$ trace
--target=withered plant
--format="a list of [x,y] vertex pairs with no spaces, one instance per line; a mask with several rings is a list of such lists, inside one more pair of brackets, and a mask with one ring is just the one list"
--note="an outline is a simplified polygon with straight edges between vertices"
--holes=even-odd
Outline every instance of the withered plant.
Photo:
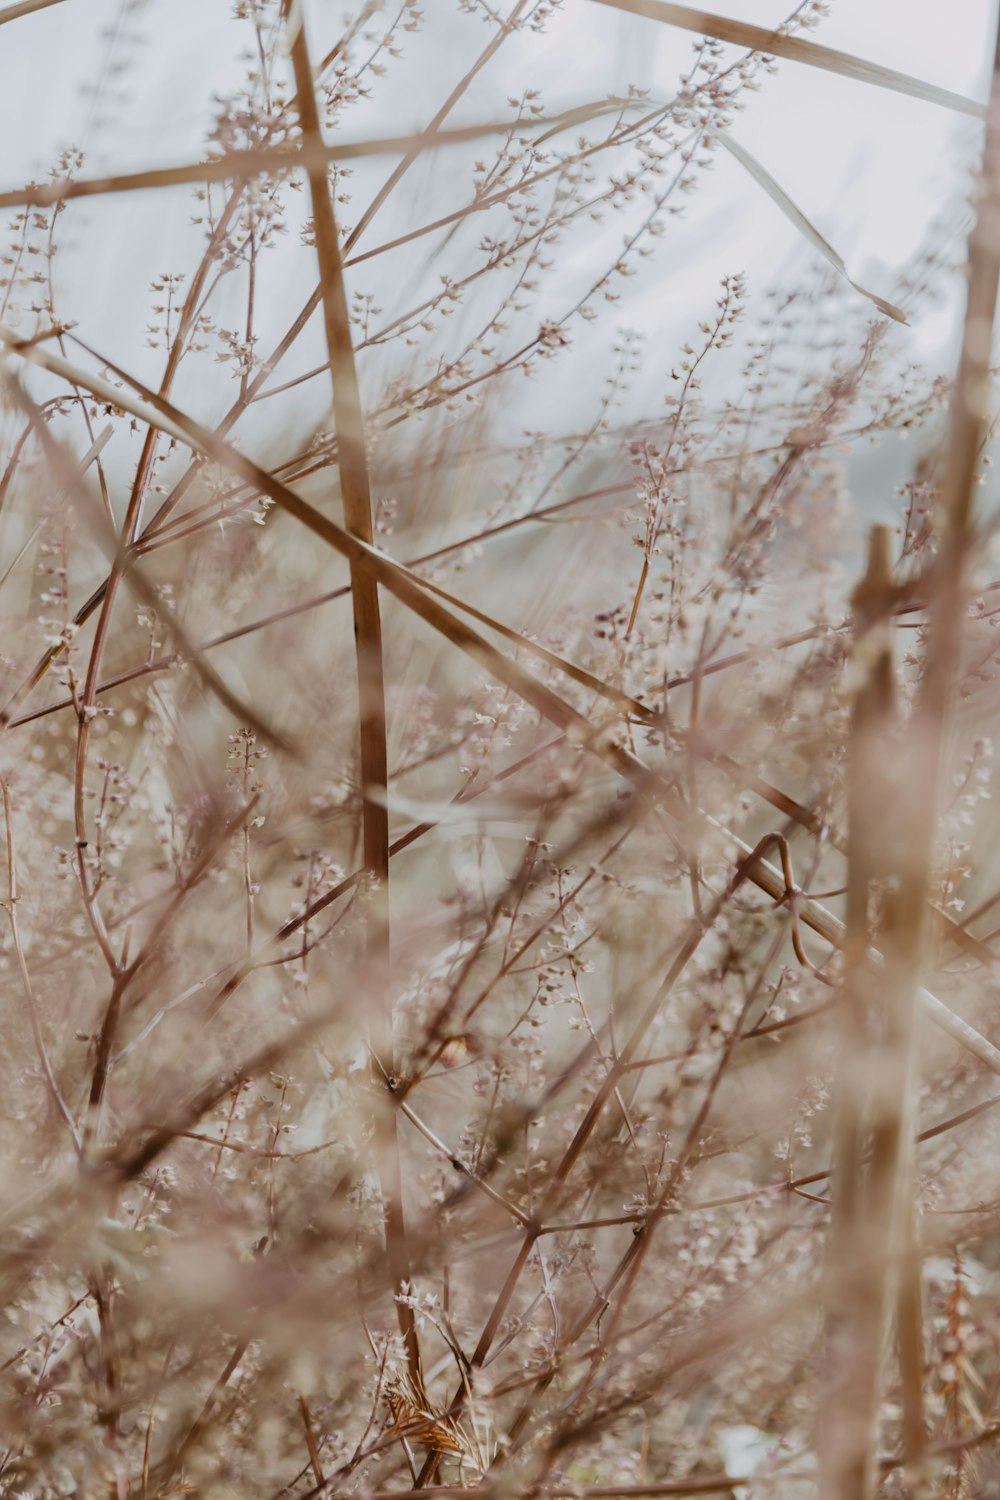
[[[654,0],[404,0],[363,5],[238,0],[231,23],[241,80],[218,98],[203,159],[98,177],[84,148],[66,149],[44,180],[3,191],[0,752],[3,1040],[0,1485],[6,1495],[47,1497],[527,1495],[974,1496],[1000,1485],[998,856],[990,807],[1000,596],[989,489],[991,347],[1000,252],[1000,120],[983,106],[820,44],[824,0],[804,0],[776,32]],[[739,110],[778,68],[819,69],[986,122],[968,231],[958,207],[887,287],[860,288],[837,252],[741,139]],[[629,277],[658,286],[678,215],[724,151],[804,237],[802,275],[756,286],[734,258],[713,305],[692,305],[682,347],[654,348],[616,309]],[[601,96],[541,97],[539,59],[549,33],[600,6],[626,27],[693,32],[691,64],[661,98],[607,71]],[[968,306],[957,374],[915,363],[910,329],[968,269]],[[0,9],[0,76],[13,27],[89,27],[84,0],[29,0]],[[158,7],[125,0],[103,72],[142,70]],[[178,261],[146,266],[122,229],[121,203],[154,215]],[[150,286],[146,327],[116,314],[107,269]],[[427,78],[445,81],[419,130],[382,128],[409,89],[421,110]],[[524,83],[498,110],[497,78]]]

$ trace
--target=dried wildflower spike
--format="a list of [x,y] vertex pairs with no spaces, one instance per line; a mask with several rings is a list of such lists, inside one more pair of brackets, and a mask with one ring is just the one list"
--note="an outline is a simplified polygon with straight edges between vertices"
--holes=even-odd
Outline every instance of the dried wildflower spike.
[[460,1423],[444,1413],[436,1413],[429,1407],[425,1391],[416,1396],[407,1377],[386,1389],[386,1399],[393,1421],[387,1436],[412,1439],[435,1455],[468,1458],[474,1453],[472,1446]]
[[952,1275],[945,1300],[941,1331],[938,1341],[937,1379],[939,1397],[944,1407],[945,1418],[953,1448],[941,1500],[969,1500],[982,1489],[977,1480],[977,1456],[974,1448],[966,1449],[966,1443],[977,1438],[986,1426],[980,1405],[987,1393],[984,1382],[974,1363],[974,1349],[969,1346],[973,1332],[971,1294],[961,1250],[956,1248],[953,1254]]

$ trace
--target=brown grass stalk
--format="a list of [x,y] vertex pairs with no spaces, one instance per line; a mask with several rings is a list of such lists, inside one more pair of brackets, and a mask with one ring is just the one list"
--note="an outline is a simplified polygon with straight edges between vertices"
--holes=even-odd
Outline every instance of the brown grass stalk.
[[[358,679],[364,868],[378,888],[367,915],[368,954],[377,986],[389,984],[389,852],[388,773],[382,628],[377,578],[352,561],[351,586]],[[355,364],[340,245],[326,165],[308,168],[315,241],[320,273],[326,342],[330,365],[341,496],[347,531],[370,547],[375,539],[362,403]],[[382,1137],[381,1168],[389,1271],[413,1389],[422,1393],[420,1349],[414,1312],[403,1299],[412,1282],[403,1199],[401,1154],[395,1112],[383,1105],[376,1128]],[[304,19],[287,20],[303,140],[313,147],[323,144]],[[391,1015],[382,1014],[372,1031],[374,1054],[386,1082],[394,1075]]]
[[776,57],[782,58],[893,91],[984,119],[987,111],[975,101],[897,71],[804,39],[690,7],[670,3],[666,0],[595,0],[600,4]]

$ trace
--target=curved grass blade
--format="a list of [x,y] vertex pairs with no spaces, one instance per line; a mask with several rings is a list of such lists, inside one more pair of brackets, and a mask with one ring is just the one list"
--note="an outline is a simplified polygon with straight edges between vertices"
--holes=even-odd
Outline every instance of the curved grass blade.
[[713,130],[712,134],[744,167],[803,236],[833,267],[848,283],[851,287],[873,303],[883,315],[905,325],[909,325],[905,313],[892,303],[866,288],[851,278],[843,259],[759,161],[731,136],[720,130]]
[[11,5],[0,10],[0,25],[19,19],[27,15],[63,2],[61,0],[20,0],[20,3]]

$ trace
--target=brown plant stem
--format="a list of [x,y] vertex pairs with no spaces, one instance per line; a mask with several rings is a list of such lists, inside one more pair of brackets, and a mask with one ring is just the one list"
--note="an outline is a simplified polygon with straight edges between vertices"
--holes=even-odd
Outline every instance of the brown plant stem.
[[[386,1078],[392,1078],[392,1020],[389,1008],[389,846],[388,777],[382,630],[377,578],[352,560],[351,583],[358,680],[364,866],[376,887],[366,914],[367,949],[377,988],[382,991],[381,1012],[373,1029],[374,1051]],[[366,450],[363,412],[355,364],[340,245],[326,165],[307,168],[331,377],[341,495],[347,531],[370,547],[374,539],[371,489]],[[405,1298],[413,1291],[402,1196],[402,1171],[396,1114],[384,1094],[376,1127],[390,1278],[414,1391],[421,1391],[420,1351],[415,1314]],[[289,21],[286,7],[286,22],[292,30],[290,45],[304,143],[317,149],[323,143],[304,18],[300,15]]]

